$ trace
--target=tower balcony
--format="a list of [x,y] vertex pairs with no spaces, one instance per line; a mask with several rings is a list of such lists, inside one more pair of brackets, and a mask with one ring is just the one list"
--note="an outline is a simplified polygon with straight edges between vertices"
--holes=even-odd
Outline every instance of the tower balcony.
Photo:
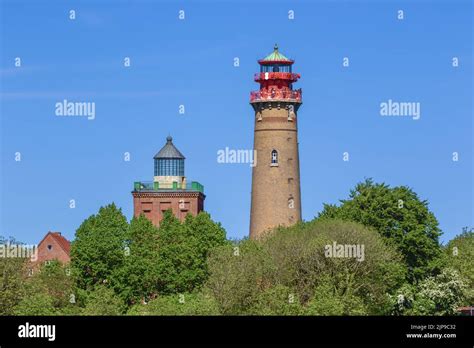
[[262,72],[254,74],[254,79],[256,82],[260,82],[270,80],[286,80],[290,82],[295,82],[300,78],[300,74],[293,73],[287,72]]
[[272,101],[283,101],[301,103],[302,101],[302,89],[295,90],[283,89],[281,90],[277,89],[273,89],[269,91],[265,90],[256,91],[252,91],[250,95],[250,103],[254,103]]
[[134,183],[134,192],[157,192],[176,191],[180,191],[199,192],[204,193],[204,186],[198,182],[195,181],[191,182],[185,184],[187,185],[180,185],[177,181],[169,184],[161,184],[157,182],[149,181],[139,181]]

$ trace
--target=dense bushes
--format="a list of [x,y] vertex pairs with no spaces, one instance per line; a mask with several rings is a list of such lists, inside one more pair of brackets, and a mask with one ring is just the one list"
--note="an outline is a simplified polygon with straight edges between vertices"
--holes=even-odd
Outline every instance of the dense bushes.
[[209,294],[205,292],[200,292],[196,293],[186,293],[160,296],[145,304],[138,304],[130,308],[128,315],[219,315],[220,313],[216,300]]
[[382,183],[380,184],[374,183],[370,178],[358,184],[351,192],[348,199],[342,200],[340,206],[325,204],[322,212],[318,215],[319,219],[339,219],[357,222],[373,228],[383,236],[389,244],[393,245],[402,255],[407,266],[407,281],[415,282],[440,270],[443,266],[442,261],[442,251],[438,239],[441,234],[436,217],[428,208],[428,201],[420,199],[416,193],[406,186],[392,187]]
[[415,193],[406,187],[393,188],[367,180],[357,186],[340,206],[326,205],[323,212],[312,221],[278,228],[261,240],[228,241],[220,224],[213,222],[206,212],[195,217],[188,215],[183,223],[167,211],[159,228],[154,227],[145,217],[134,218],[128,223],[120,210],[114,204],[101,208],[97,214],[86,219],[78,229],[71,250],[72,261],[68,266],[53,262],[44,265],[28,277],[26,259],[0,258],[0,315],[291,315],[454,315],[459,306],[474,305],[474,231],[466,229],[444,247],[437,242],[440,232],[437,222],[426,201],[420,201]]
[[[15,305],[16,307],[25,295],[24,278],[25,280],[27,274],[26,267],[26,263],[25,259],[15,258],[0,258],[0,315],[14,315]],[[0,243],[7,242],[0,238]]]
[[[210,275],[207,285],[212,291],[223,314],[281,314],[285,313],[328,314],[387,314],[392,309],[389,294],[394,292],[403,282],[405,274],[401,256],[390,247],[384,244],[382,239],[376,232],[356,223],[337,221],[316,221],[309,223],[302,223],[289,228],[280,228],[263,241],[245,241],[232,247],[228,246],[216,249],[209,259]],[[359,246],[363,260],[358,261],[356,257],[328,257],[325,253],[328,245],[332,248],[335,241],[338,245]],[[321,300],[326,301],[324,308],[315,303]]]
[[160,294],[169,294],[181,292],[191,292],[200,287],[206,279],[208,274],[206,263],[207,255],[212,248],[226,243],[225,232],[222,227],[211,220],[209,214],[202,212],[195,217],[188,215],[183,223],[176,219],[170,211],[166,212],[159,229],[153,226],[150,221],[143,216],[133,218],[129,225],[120,210],[113,204],[100,209],[98,214],[87,219],[79,228],[71,248],[71,266],[79,289],[90,290],[96,286],[105,284],[115,292],[128,305],[153,298]]

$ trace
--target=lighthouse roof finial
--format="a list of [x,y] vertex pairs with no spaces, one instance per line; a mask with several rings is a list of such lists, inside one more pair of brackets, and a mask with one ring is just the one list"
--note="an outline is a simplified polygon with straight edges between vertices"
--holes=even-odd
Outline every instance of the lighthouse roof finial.
[[275,43],[274,47],[274,51],[263,59],[258,62],[265,64],[270,64],[278,62],[279,63],[286,64],[290,64],[294,61],[290,59],[285,56],[279,52],[279,48],[277,43]]
[[172,138],[169,134],[166,139],[166,143],[163,147],[154,157],[154,159],[185,159],[185,158],[181,153],[174,145],[172,142]]

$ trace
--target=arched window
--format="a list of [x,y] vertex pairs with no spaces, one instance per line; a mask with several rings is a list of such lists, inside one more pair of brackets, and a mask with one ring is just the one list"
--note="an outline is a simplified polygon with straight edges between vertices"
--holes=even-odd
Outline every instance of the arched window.
[[288,110],[288,115],[287,120],[291,122],[291,120],[292,122],[295,115],[294,111],[294,107],[293,105],[289,105]]
[[272,150],[271,155],[271,165],[274,166],[278,166],[278,154],[277,150]]

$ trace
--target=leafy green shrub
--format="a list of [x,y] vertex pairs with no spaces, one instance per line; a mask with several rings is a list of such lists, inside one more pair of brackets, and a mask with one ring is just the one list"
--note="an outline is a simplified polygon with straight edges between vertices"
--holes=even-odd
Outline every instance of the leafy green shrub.
[[53,304],[55,298],[45,293],[35,293],[37,294],[32,294],[23,298],[15,308],[14,313],[15,315],[34,316],[38,316],[53,315],[57,314],[57,311]]
[[354,221],[375,229],[391,244],[401,253],[408,267],[407,280],[413,283],[427,276],[438,273],[443,266],[442,251],[438,240],[441,234],[436,217],[428,208],[428,201],[420,199],[416,193],[406,186],[390,187],[384,183],[380,184],[374,183],[370,178],[362,182],[357,184],[355,188],[350,191],[349,199],[342,200],[339,206],[328,204],[324,204],[324,210],[318,215],[318,219],[341,219],[347,221]]
[[146,304],[139,304],[134,306],[129,310],[128,315],[197,315],[219,315],[220,313],[217,303],[210,294],[200,293],[185,293],[183,294],[177,294],[161,296],[157,297]]
[[[262,240],[256,241],[246,240],[235,246],[226,246],[215,251],[209,259],[210,278],[206,284],[218,302],[222,312],[226,314],[251,314],[252,308],[258,308],[258,312],[265,312],[262,307],[262,294],[278,286],[283,286],[295,292],[295,296],[304,307],[313,302],[314,314],[324,314],[323,308],[315,308],[316,295],[320,295],[328,302],[343,302],[341,306],[330,310],[333,314],[388,314],[392,308],[388,294],[399,288],[405,279],[405,269],[400,255],[384,242],[383,238],[375,231],[356,223],[330,220],[299,224],[286,228],[279,228]],[[359,251],[364,251],[359,260],[355,257],[327,257],[326,250],[335,243],[342,245],[360,245]],[[268,312],[272,312],[271,303]]]
[[85,300],[85,306],[81,313],[84,315],[88,315],[103,316],[109,315],[110,316],[123,314],[125,309],[125,305],[118,296],[115,295],[114,291],[104,286],[97,285],[92,291],[87,293]]

